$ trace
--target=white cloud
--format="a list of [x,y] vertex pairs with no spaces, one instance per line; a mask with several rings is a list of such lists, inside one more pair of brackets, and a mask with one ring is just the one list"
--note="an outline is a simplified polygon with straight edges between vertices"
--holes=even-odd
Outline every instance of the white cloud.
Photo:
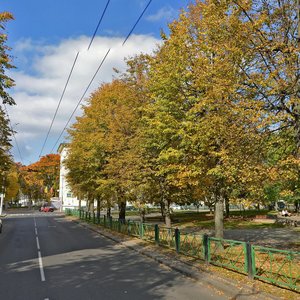
[[171,21],[172,20],[177,16],[178,11],[173,8],[171,6],[167,6],[160,8],[155,14],[151,15],[150,15],[145,19],[151,22],[155,22],[163,20]]
[[[18,105],[8,108],[12,124],[18,123],[16,137],[22,152],[26,155],[31,150],[29,156],[23,158],[25,165],[30,161],[36,161],[45,138],[72,65],[77,51],[81,51],[59,110],[43,154],[49,153],[95,72],[108,49],[112,48],[106,60],[85,97],[85,100],[90,94],[102,82],[110,82],[114,73],[113,68],[123,71],[126,66],[123,57],[128,57],[142,52],[151,53],[160,41],[151,36],[143,35],[132,35],[126,44],[122,47],[123,38],[109,37],[96,37],[91,48],[87,52],[87,46],[89,42],[89,37],[83,36],[62,41],[59,45],[42,45],[29,40],[24,41],[19,46],[18,51],[20,55],[29,50],[37,55],[31,61],[31,69],[21,70],[16,69],[9,74],[15,79],[16,85],[11,94]],[[17,158],[17,151],[14,150]],[[80,114],[79,110],[76,115]]]

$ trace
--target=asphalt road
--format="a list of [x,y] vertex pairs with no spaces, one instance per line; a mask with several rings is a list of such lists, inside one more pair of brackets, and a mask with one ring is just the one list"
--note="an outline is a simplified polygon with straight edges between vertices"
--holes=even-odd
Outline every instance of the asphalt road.
[[159,264],[154,261],[97,234],[58,215],[37,213],[28,215],[16,216],[8,216],[4,221],[3,231],[0,235],[0,299],[11,300],[57,300],[115,299],[173,299],[224,299],[228,298],[213,288],[205,286]]

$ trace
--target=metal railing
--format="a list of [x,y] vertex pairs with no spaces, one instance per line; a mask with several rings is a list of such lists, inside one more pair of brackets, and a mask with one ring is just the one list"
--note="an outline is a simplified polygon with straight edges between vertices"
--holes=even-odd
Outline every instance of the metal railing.
[[175,250],[179,253],[206,261],[207,263],[230,269],[243,274],[247,274],[252,279],[257,279],[300,292],[300,252],[280,250],[252,245],[251,243],[217,238],[191,233],[181,233],[179,229],[169,228],[162,226],[133,221],[120,221],[111,217],[101,216],[97,218],[94,214],[82,211],[74,210],[66,210],[66,215],[72,215],[91,223],[97,224],[121,233],[154,242],[158,245],[170,248]]

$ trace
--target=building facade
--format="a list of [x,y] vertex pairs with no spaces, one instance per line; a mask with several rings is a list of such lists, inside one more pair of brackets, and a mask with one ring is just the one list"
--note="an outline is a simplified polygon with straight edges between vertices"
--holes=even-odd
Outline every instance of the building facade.
[[[60,168],[59,189],[59,197],[62,205],[61,206],[63,211],[66,209],[78,209],[79,207],[79,199],[73,195],[71,188],[69,186],[66,178],[68,173],[68,169],[64,166],[64,161],[67,157],[68,153],[68,144],[64,143],[63,143],[59,145],[58,152],[60,155]],[[81,206],[86,206],[86,201],[81,201]]]

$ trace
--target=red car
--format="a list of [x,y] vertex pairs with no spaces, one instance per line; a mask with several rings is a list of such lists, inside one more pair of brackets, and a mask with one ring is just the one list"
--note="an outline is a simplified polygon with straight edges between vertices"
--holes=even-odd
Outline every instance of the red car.
[[44,206],[40,208],[40,211],[43,212],[53,212],[54,211],[54,207],[52,206]]

